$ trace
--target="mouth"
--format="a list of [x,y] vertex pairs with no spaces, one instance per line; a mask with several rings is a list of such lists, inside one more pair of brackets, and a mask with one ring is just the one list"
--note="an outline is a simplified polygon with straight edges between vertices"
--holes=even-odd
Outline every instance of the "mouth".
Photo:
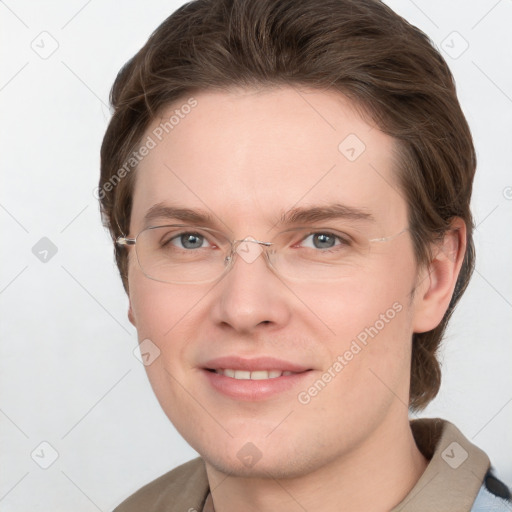
[[304,385],[304,379],[314,370],[302,365],[269,357],[263,357],[248,359],[234,356],[219,358],[207,362],[201,368],[211,389],[232,399],[246,401],[259,401],[274,397]]
[[208,371],[231,378],[239,380],[264,380],[278,378],[284,376],[288,376],[303,372],[297,372],[278,370],[259,370],[249,371],[245,370],[225,369],[206,369]]

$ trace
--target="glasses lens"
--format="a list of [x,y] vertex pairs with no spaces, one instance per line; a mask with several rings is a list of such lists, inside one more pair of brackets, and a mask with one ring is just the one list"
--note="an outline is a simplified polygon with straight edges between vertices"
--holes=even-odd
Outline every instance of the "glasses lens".
[[148,228],[140,233],[137,238],[136,247],[137,256],[141,269],[146,276],[154,280],[171,283],[198,283],[211,281],[221,276],[225,268],[224,262],[230,243],[222,234],[202,228],[196,228],[188,226],[173,225]]
[[356,267],[363,265],[365,256],[370,251],[370,243],[367,237],[356,231],[352,230],[352,232],[329,229],[298,228],[281,233],[274,238],[273,245],[269,250],[270,261],[276,272],[285,278],[294,281],[330,281],[344,278],[353,274]]

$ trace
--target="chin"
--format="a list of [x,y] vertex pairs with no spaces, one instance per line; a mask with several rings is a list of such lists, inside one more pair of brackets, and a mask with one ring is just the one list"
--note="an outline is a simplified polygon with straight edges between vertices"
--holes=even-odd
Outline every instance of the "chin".
[[318,469],[328,462],[331,457],[325,456],[325,461],[321,453],[311,451],[313,447],[309,445],[310,451],[298,450],[292,443],[282,443],[279,447],[273,446],[264,446],[246,442],[239,448],[238,439],[231,439],[231,445],[222,450],[216,449],[201,450],[201,447],[195,448],[209,466],[222,473],[230,476],[243,478],[288,479],[302,477]]
[[283,460],[277,460],[273,457],[269,460],[264,461],[263,458],[252,466],[245,465],[236,459],[217,458],[213,457],[203,456],[205,462],[219,472],[233,477],[259,479],[286,479],[299,477],[311,472],[311,464],[305,463],[297,463],[297,461],[290,458],[288,453],[288,457]]

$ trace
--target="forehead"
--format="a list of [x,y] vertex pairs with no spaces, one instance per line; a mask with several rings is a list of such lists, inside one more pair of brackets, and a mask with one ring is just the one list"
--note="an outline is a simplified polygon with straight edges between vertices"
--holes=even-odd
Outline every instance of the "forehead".
[[362,119],[351,103],[339,93],[283,87],[271,89],[235,89],[229,92],[204,91],[170,105],[148,128],[141,142],[149,148],[137,166],[132,209],[131,231],[142,229],[144,216],[151,207],[160,203],[209,211],[210,215],[234,230],[243,225],[248,228],[274,223],[284,212],[295,207],[340,204],[370,212],[379,222],[389,226],[403,224],[406,217],[405,203],[397,185],[394,140],[372,124]]

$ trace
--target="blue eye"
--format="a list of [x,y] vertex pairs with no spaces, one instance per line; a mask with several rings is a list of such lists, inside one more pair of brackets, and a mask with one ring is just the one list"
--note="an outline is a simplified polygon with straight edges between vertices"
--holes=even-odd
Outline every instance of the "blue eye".
[[172,245],[176,246],[181,249],[197,249],[209,246],[208,245],[208,241],[204,236],[197,233],[189,232],[185,232],[174,236],[162,244],[163,246]]
[[314,233],[310,233],[307,237],[303,239],[302,243],[303,243],[310,238],[310,245],[306,246],[309,248],[318,249],[322,250],[331,249],[337,246],[345,246],[350,245],[348,241],[339,236],[332,233],[326,232],[318,232]]

